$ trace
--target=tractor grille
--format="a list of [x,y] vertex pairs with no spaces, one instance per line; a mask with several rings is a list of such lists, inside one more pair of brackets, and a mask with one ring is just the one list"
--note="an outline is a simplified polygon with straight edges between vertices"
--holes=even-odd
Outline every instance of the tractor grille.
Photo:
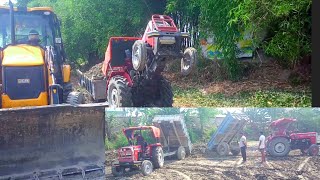
[[45,82],[44,78],[45,78],[43,66],[34,66],[30,67],[3,67],[3,92],[9,96],[11,100],[26,99],[33,99],[39,97],[40,93],[45,91]]

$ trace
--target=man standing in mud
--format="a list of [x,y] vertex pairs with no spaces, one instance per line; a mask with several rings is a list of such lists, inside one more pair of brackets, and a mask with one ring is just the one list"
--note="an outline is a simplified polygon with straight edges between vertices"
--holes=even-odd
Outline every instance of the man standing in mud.
[[243,132],[240,133],[241,136],[239,144],[241,152],[242,157],[243,159],[242,163],[246,162],[246,151],[247,145],[246,138]]
[[260,133],[259,142],[259,146],[258,148],[261,153],[262,161],[262,163],[265,163],[266,162],[265,157],[265,135],[264,137],[262,130]]

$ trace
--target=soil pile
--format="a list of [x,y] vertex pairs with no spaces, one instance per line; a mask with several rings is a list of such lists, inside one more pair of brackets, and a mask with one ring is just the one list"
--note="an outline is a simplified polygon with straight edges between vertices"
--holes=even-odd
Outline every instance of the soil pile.
[[88,77],[94,79],[102,79],[104,77],[102,71],[102,67],[103,63],[101,63],[103,62],[99,63],[93,66],[87,71],[84,74]]

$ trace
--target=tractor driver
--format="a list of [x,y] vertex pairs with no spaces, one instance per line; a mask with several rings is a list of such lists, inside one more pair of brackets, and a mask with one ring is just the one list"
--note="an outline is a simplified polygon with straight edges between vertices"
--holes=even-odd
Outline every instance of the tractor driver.
[[143,147],[145,143],[145,141],[143,137],[142,137],[138,132],[134,134],[134,138],[136,139],[136,145],[141,145],[141,147]]
[[31,30],[29,33],[28,40],[28,44],[32,45],[33,46],[40,46],[40,42],[39,33],[35,30]]

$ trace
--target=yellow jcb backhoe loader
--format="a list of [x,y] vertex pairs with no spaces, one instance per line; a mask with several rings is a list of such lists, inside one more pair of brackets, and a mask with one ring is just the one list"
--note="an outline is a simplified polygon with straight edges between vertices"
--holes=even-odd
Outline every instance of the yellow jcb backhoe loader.
[[70,81],[70,66],[64,64],[65,56],[60,31],[60,23],[51,8],[14,8],[10,0],[10,7],[0,6],[0,106],[0,180],[7,179],[104,179],[104,164],[105,160],[104,149],[104,132],[105,104],[83,104],[83,95],[77,92],[72,92],[72,87]]

